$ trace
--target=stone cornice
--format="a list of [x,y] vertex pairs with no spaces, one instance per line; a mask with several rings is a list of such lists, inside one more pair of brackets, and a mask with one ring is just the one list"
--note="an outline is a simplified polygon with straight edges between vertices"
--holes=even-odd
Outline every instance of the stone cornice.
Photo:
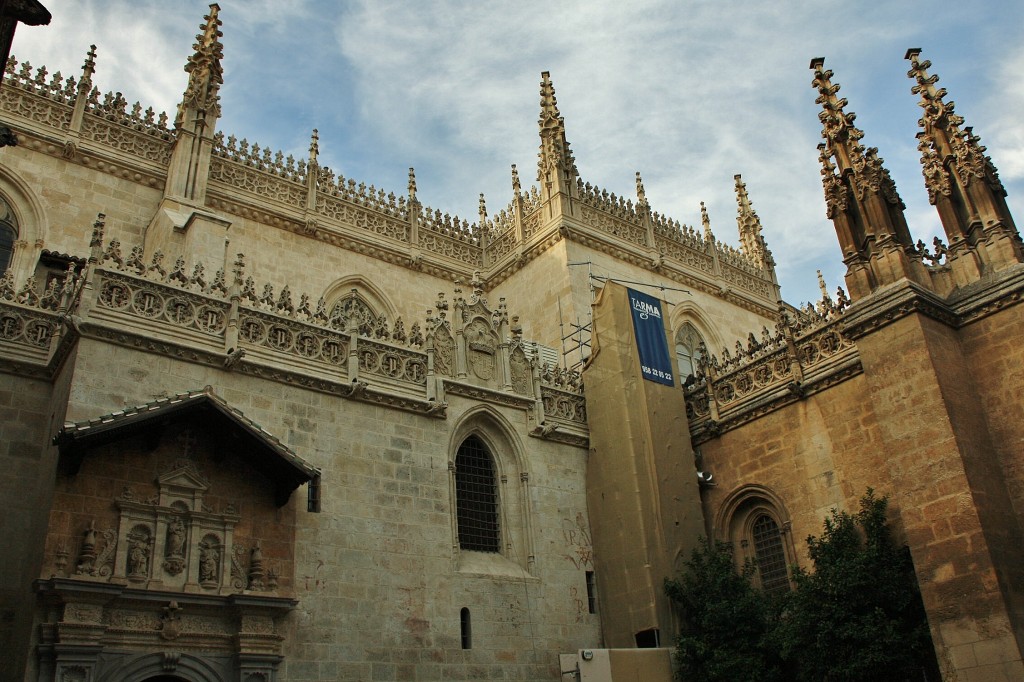
[[694,288],[731,303],[751,312],[765,317],[774,318],[777,314],[776,303],[759,302],[753,299],[727,282],[704,279],[694,271],[685,270],[668,258],[660,258],[656,261],[649,255],[640,253],[635,245],[625,246],[616,242],[602,234],[591,230],[565,224],[560,230],[562,237],[607,254],[624,261],[659,274],[688,287]]
[[294,609],[300,602],[294,598],[241,593],[229,595],[218,595],[136,589],[110,583],[55,577],[36,580],[33,585],[35,591],[51,599],[102,604],[117,601],[129,601],[163,605],[170,601],[175,601],[181,606],[197,606],[235,609],[250,612],[255,611],[269,615],[281,616]]
[[[234,364],[230,371],[284,384],[293,385],[323,393],[368,403],[382,405],[405,411],[442,419],[447,417],[446,406],[421,398],[401,395],[372,387],[361,381],[354,386],[342,381],[313,376],[296,371],[283,369],[244,359]],[[82,337],[102,340],[127,347],[217,369],[224,369],[225,358],[223,354],[158,339],[143,334],[98,324],[87,323],[81,326]]]
[[445,394],[456,395],[505,405],[522,409],[529,409],[536,403],[535,399],[531,396],[525,396],[460,382],[452,379],[443,379]]
[[935,294],[908,280],[903,280],[875,292],[871,295],[856,302],[848,309],[843,318],[843,332],[852,339],[857,339],[877,329],[911,314],[918,313],[953,328],[960,328],[1008,307],[1020,303],[1024,294],[1024,266],[1016,266],[983,278],[972,285],[958,290],[945,300]]
[[155,189],[162,189],[166,176],[162,169],[157,171],[157,166],[148,167],[135,163],[135,159],[119,158],[103,153],[97,144],[86,141],[79,141],[70,155],[64,141],[43,135],[32,129],[18,128],[19,146],[40,153],[57,158],[63,158],[73,163],[105,173],[121,179]]

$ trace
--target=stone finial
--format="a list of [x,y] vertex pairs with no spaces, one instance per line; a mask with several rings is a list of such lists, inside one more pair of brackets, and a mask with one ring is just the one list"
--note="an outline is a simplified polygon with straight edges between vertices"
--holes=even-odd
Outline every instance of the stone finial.
[[408,171],[408,192],[410,201],[415,200],[417,188],[414,168],[410,167]]
[[638,202],[638,205],[642,204],[647,205],[647,200],[646,195],[640,172],[636,170],[635,174],[636,186],[636,190]]
[[829,298],[828,288],[827,286],[821,270],[819,269],[816,271],[819,288],[822,294],[822,300]]
[[756,212],[752,207],[745,185],[740,174],[735,174],[734,178],[737,201],[737,224],[743,253],[761,265],[770,265],[771,256],[763,236],[761,223]]
[[482,230],[487,220],[488,215],[487,210],[484,193],[480,193],[478,203],[479,225]]
[[550,72],[544,70],[541,74],[540,93],[540,102],[541,110],[539,122],[541,129],[556,127],[560,126],[563,122],[557,107],[557,101],[554,87],[550,79]]
[[90,85],[91,83],[91,78],[95,71],[96,45],[92,44],[88,52],[86,59],[83,65],[82,74],[79,84],[79,89],[83,89],[83,84]]
[[102,249],[102,243],[104,234],[105,222],[105,213],[99,212],[93,226],[92,235],[90,241],[90,248],[94,251],[97,249]]
[[714,236],[711,229],[709,216],[705,206],[705,202],[701,201],[700,203],[701,217],[705,240],[714,240]]
[[183,68],[190,77],[175,122],[176,127],[180,127],[188,123],[185,116],[186,109],[193,108],[200,114],[209,114],[218,119],[220,114],[219,97],[219,88],[223,83],[223,71],[221,63],[223,56],[223,46],[219,39],[224,34],[220,31],[219,6],[215,3],[210,5],[210,13],[204,16],[204,22],[193,46],[194,51]]
[[319,151],[318,142],[318,129],[314,128],[312,131],[310,147],[309,148],[309,165],[312,166],[317,163],[318,151]]
[[513,193],[518,197],[521,193],[521,187],[520,180],[516,164],[511,164],[511,168],[512,184]]
[[540,116],[538,122],[540,131],[541,143],[538,159],[538,180],[544,178],[546,174],[556,168],[568,172],[574,176],[578,175],[569,144],[566,139],[564,121],[558,110],[554,87],[550,79],[550,73],[545,71],[541,73],[540,94]]

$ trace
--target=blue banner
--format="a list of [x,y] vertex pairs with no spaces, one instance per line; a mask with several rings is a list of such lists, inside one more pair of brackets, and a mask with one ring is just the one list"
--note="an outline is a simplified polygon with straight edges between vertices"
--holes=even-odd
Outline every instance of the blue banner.
[[663,322],[661,303],[658,298],[627,288],[642,374],[645,379],[670,386],[674,386],[672,363]]

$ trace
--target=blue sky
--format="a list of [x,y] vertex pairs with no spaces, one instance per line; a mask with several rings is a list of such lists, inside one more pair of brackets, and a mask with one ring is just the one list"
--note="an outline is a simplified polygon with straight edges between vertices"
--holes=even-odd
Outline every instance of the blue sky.
[[[430,206],[475,221],[480,191],[493,213],[510,201],[510,164],[517,163],[525,185],[536,172],[539,72],[550,70],[582,179],[620,195],[633,196],[635,171],[641,171],[651,208],[687,224],[700,225],[699,202],[706,201],[714,232],[723,242],[737,244],[733,174],[741,173],[776,260],[784,298],[795,303],[819,297],[815,269],[821,268],[833,292],[844,272],[831,223],[825,218],[816,148],[821,133],[808,63],[823,55],[865,134],[864,144],[878,147],[906,205],[912,233],[928,242],[942,229],[923,189],[915,137],[919,112],[903,56],[908,47],[920,47],[967,123],[980,135],[1001,175],[1018,222],[1024,225],[1024,40],[1024,3],[978,0],[972,4],[891,2],[682,0],[520,2],[263,0],[222,0],[225,77],[219,130],[303,159],[313,127],[320,130],[320,162],[352,179],[403,194],[409,166],[416,167],[419,199]],[[189,0],[46,0],[54,18],[49,27],[19,27],[12,52],[20,59],[77,77],[89,45],[97,44],[96,86],[172,114],[187,81],[183,68],[208,3]]]

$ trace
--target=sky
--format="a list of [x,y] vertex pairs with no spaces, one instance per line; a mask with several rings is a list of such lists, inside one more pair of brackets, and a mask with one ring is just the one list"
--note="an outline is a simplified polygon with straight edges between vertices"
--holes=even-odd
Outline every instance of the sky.
[[[480,192],[494,214],[511,200],[510,164],[517,163],[524,185],[531,185],[536,171],[540,72],[549,70],[582,180],[635,200],[635,171],[640,171],[652,210],[699,228],[701,200],[705,202],[717,239],[738,246],[733,175],[741,173],[775,259],[784,299],[794,304],[820,298],[815,270],[821,269],[832,293],[845,272],[834,230],[826,217],[816,148],[821,131],[808,62],[823,56],[866,137],[861,142],[878,148],[903,198],[912,234],[928,243],[942,228],[923,186],[915,137],[920,112],[904,56],[907,48],[920,47],[958,111],[982,138],[1009,194],[1010,209],[1024,226],[1024,3],[986,0],[964,3],[830,0],[774,2],[719,0],[461,1],[455,0],[221,0],[225,79],[219,130],[299,158],[307,157],[311,130],[319,129],[319,162],[352,179],[404,195],[409,167],[416,168],[418,197],[425,205],[476,222]],[[19,60],[77,77],[90,44],[97,44],[96,87],[173,114],[188,79],[183,68],[209,3],[191,0],[43,0],[54,19],[48,27],[18,27],[12,52]]]

